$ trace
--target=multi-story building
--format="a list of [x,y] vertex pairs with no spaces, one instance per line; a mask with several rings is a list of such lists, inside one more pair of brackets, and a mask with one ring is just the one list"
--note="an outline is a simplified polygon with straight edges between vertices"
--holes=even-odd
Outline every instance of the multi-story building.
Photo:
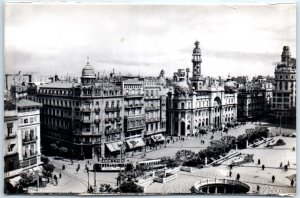
[[136,78],[131,79],[127,79],[122,82],[124,97],[124,128],[125,140],[128,146],[128,150],[132,150],[141,149],[145,147],[145,143],[143,139],[144,137],[146,121],[145,111],[144,104],[144,83],[142,79]]
[[4,148],[5,156],[4,154],[5,164],[4,168],[5,172],[5,191],[10,192],[14,192],[16,186],[18,185],[21,178],[19,175],[22,172],[31,169],[35,171],[41,171],[42,170],[38,167],[41,163],[40,158],[41,153],[40,152],[40,110],[41,104],[39,103],[24,99],[19,100],[10,100],[12,101],[4,100],[4,106],[5,110],[4,112],[5,134]]
[[32,168],[36,166],[41,163],[40,158],[41,153],[40,152],[41,148],[40,139],[41,141],[40,134],[40,109],[42,105],[40,103],[34,102],[26,99],[22,99],[17,101],[17,107],[19,120],[18,127],[18,141],[19,155],[20,165],[23,169],[27,169]]
[[18,144],[18,117],[16,105],[14,103],[5,100],[4,103],[4,169],[5,189],[11,190],[14,186],[10,186],[15,182],[11,182],[11,185],[9,185],[9,180],[15,180],[14,177],[18,175],[21,171],[22,170],[20,166],[19,165],[19,156],[18,151],[19,153]]
[[246,82],[243,87],[242,85],[238,90],[238,116],[239,120],[243,121],[244,120],[259,120],[269,117],[266,115],[270,114],[271,105],[272,97],[272,79],[268,77],[258,76],[259,77],[254,77],[252,81],[250,81]]
[[146,130],[144,136],[147,142],[147,145],[152,146],[159,144],[164,143],[165,139],[166,125],[166,93],[165,88],[163,88],[161,79],[162,71],[158,78],[144,78],[145,94],[144,103],[146,115]]
[[193,70],[191,79],[189,76],[189,67],[185,70],[179,68],[178,72],[174,73],[174,90],[168,93],[167,106],[167,130],[170,135],[183,136],[195,135],[199,130],[201,128],[213,127],[217,128],[224,127],[226,123],[233,122],[237,120],[237,92],[233,89],[228,89],[224,86],[224,82],[221,78],[215,79],[208,77],[203,77],[201,73],[201,65],[202,61],[201,56],[201,52],[198,41],[196,41],[192,56]]
[[278,122],[277,123],[281,122],[283,123],[295,125],[296,121],[296,59],[291,58],[290,49],[288,46],[284,46],[281,57],[281,62],[277,63],[275,70],[275,75],[273,93],[273,101],[272,108],[274,115]]
[[65,147],[69,153],[73,156],[84,158],[97,158],[112,155],[116,155],[116,149],[110,149],[112,144],[118,144],[123,136],[123,125],[122,121],[123,111],[123,100],[122,87],[108,82],[99,82],[96,77],[93,67],[87,61],[87,65],[82,70],[81,82],[60,81],[40,86],[38,93],[39,101],[44,104],[41,114],[43,135],[43,142],[45,142],[45,146],[60,147]]

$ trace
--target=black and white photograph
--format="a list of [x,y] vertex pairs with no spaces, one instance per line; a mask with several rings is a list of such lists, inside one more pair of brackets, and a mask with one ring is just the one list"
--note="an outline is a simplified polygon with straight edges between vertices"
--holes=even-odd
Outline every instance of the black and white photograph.
[[296,3],[210,4],[165,4],[110,3],[90,2],[4,2],[4,99],[3,160],[4,164],[3,193],[11,195],[88,195],[215,195],[219,196],[250,195],[294,196],[296,191]]

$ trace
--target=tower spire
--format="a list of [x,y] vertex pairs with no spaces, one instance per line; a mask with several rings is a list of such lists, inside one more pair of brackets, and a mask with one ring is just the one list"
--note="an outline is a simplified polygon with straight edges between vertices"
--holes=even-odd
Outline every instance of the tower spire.
[[87,56],[87,65],[89,65],[89,56]]

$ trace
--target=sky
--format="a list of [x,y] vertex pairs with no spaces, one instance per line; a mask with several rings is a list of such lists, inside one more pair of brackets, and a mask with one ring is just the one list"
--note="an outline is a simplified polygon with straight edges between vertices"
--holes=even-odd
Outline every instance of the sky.
[[202,53],[202,72],[204,76],[222,77],[244,75],[252,76],[259,75],[274,75],[275,62],[279,62],[283,46],[290,46],[292,56],[296,57],[296,6],[292,4],[258,5],[109,5],[74,3],[6,3],[4,15],[4,61],[6,73],[31,72],[36,76],[65,75],[81,76],[81,72],[89,56],[89,62],[100,75],[109,73],[114,69],[117,74],[149,75],[158,76],[162,69],[166,71],[166,76],[170,77],[180,68],[192,68],[191,58],[195,40],[199,40]]

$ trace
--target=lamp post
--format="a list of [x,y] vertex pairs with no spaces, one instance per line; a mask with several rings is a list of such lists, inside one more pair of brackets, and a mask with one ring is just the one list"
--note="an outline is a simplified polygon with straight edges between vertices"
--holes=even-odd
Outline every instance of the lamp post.
[[38,166],[38,162],[39,160],[38,159],[39,155],[37,155],[37,159],[36,168],[37,168],[36,172],[37,176],[37,191],[39,191],[39,179]]
[[89,168],[87,166],[87,170],[86,168],[87,171],[88,181],[88,192],[90,188],[89,187],[90,187],[89,182]]

